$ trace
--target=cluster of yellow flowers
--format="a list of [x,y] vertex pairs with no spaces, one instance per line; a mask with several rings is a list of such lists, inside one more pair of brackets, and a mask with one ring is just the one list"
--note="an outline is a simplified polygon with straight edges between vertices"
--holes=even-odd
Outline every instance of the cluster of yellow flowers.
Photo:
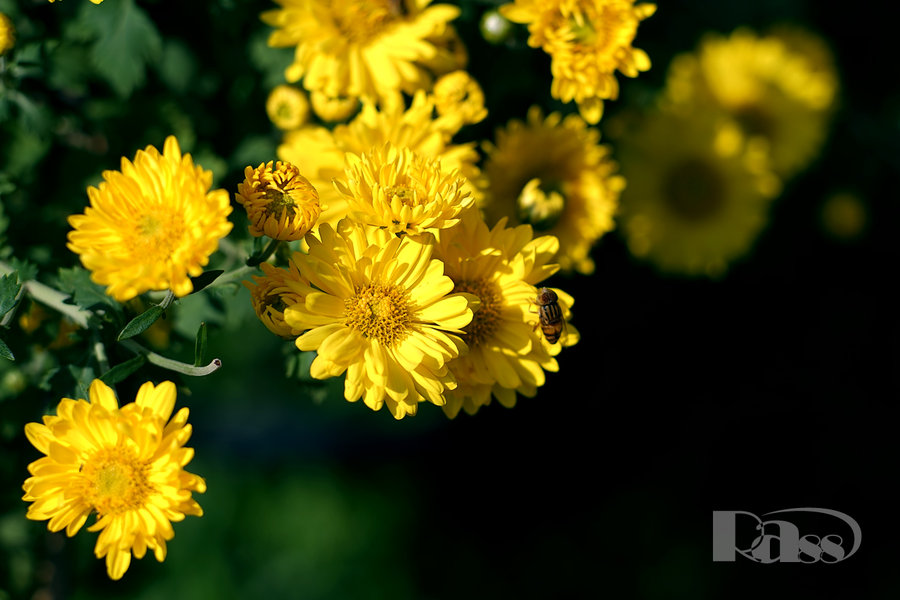
[[[645,53],[630,47],[638,23],[656,8],[626,0],[536,2],[517,0],[503,9],[509,18],[529,25],[531,41],[553,55],[554,97],[577,102],[582,115],[545,114],[533,106],[524,121],[513,120],[482,145],[485,158],[481,167],[477,143],[453,143],[460,129],[486,119],[483,90],[466,70],[467,52],[451,23],[460,9],[426,0],[275,0],[280,8],[263,13],[262,20],[275,27],[268,44],[297,50],[284,82],[271,91],[265,110],[284,136],[275,160],[247,167],[234,199],[247,211],[251,236],[272,238],[261,261],[280,243],[293,252],[281,262],[262,262],[248,287],[256,315],[271,332],[316,355],[309,370],[314,378],[344,377],[344,397],[378,411],[385,405],[396,420],[416,413],[421,402],[437,405],[452,419],[462,410],[472,415],[493,400],[511,408],[519,395],[535,397],[562,348],[578,343],[579,333],[570,322],[573,296],[541,283],[558,271],[592,273],[591,246],[610,229],[625,182],[594,128],[604,100],[617,97],[616,68],[631,77],[650,66]],[[183,469],[193,457],[186,407],[174,414],[175,386],[169,382],[141,386],[135,402],[120,408],[112,389],[95,379],[87,400],[62,399],[55,415],[26,427],[27,438],[46,456],[32,463],[24,488],[30,519],[49,520],[48,528],[74,535],[95,511],[96,556],[106,558],[109,576],[117,580],[149,547],[160,561],[173,534],[171,523],[203,512],[191,494],[205,492],[205,481]],[[87,190],[91,206],[69,218],[68,246],[113,298],[125,303],[150,290],[170,290],[177,298],[189,294],[218,244],[231,230],[229,193],[212,187],[212,173],[196,165],[170,135],[160,152],[150,145]]]
[[671,63],[658,105],[622,138],[617,150],[629,186],[621,199],[621,230],[633,255],[650,260],[664,272],[715,277],[723,274],[731,262],[746,255],[767,222],[769,210],[785,182],[810,164],[823,145],[837,98],[838,81],[831,54],[822,40],[805,31],[781,28],[763,36],[742,27],[728,36],[708,35],[695,52],[678,55]]

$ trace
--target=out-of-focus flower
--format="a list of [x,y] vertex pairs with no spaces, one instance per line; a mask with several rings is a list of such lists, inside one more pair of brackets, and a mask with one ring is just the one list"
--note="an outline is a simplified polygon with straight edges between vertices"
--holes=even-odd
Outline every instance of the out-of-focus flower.
[[782,29],[778,35],[759,35],[747,29],[739,29],[727,37],[711,34],[703,40],[696,52],[683,54],[674,58],[669,68],[664,96],[667,101],[676,105],[689,104],[702,104],[724,109],[736,120],[749,138],[756,138],[769,144],[773,170],[783,177],[788,177],[805,168],[818,152],[827,134],[829,120],[834,108],[838,86],[838,78],[829,51],[822,41],[812,35],[793,29]]
[[[102,0],[89,0],[96,5],[101,3],[104,1]],[[52,3],[56,1],[57,0],[50,0],[48,1]]]
[[[445,414],[452,419],[462,409],[471,415],[495,398],[506,407],[515,406],[517,392],[531,398],[545,382],[544,371],[558,371],[558,364],[555,358],[563,346],[570,346],[578,342],[578,331],[569,324],[558,344],[548,344],[538,327],[535,285],[556,271],[559,265],[550,263],[558,248],[558,241],[552,235],[533,239],[532,229],[528,224],[508,229],[504,218],[490,230],[475,211],[465,215],[458,226],[440,232],[436,254],[445,264],[445,274],[454,281],[454,291],[472,294],[481,301],[471,323],[464,328],[464,339],[470,351],[448,363],[458,387],[446,392]],[[570,318],[571,296],[556,289],[566,319]]]
[[724,273],[729,263],[745,255],[766,223],[771,200],[780,192],[780,180],[770,171],[768,154],[764,145],[747,144],[741,131],[725,117],[704,107],[688,112],[657,111],[648,115],[633,132],[623,137],[618,147],[618,154],[628,185],[621,198],[620,228],[633,255],[650,260],[662,271],[676,274],[718,276]]
[[459,119],[435,117],[434,97],[421,91],[415,95],[409,108],[379,109],[368,103],[350,123],[336,126],[333,131],[317,126],[306,127],[286,133],[283,142],[278,148],[278,156],[299,166],[319,191],[322,203],[326,206],[319,220],[334,225],[349,212],[347,201],[332,185],[334,178],[344,178],[345,153],[360,155],[389,143],[397,148],[406,148],[425,158],[440,160],[441,168],[447,171],[457,170],[466,179],[462,190],[477,199],[480,195],[474,184],[482,177],[476,164],[479,159],[474,143],[452,144],[450,140],[462,125]]
[[252,277],[254,282],[244,281],[243,285],[251,292],[251,300],[255,313],[263,324],[273,333],[284,338],[296,338],[302,331],[293,329],[284,322],[284,310],[289,306],[304,302],[306,294],[309,290],[309,282],[301,276],[296,265],[292,260],[287,269],[276,267],[268,263],[262,263],[260,267],[265,275]]
[[422,157],[407,148],[396,148],[388,144],[361,155],[346,154],[345,178],[335,180],[334,185],[347,201],[350,219],[382,228],[391,233],[415,235],[450,227],[458,223],[461,212],[473,205],[474,200],[462,189],[464,181],[456,171],[443,171],[439,161]]
[[281,84],[272,89],[267,99],[266,106],[267,115],[275,126],[282,130],[289,130],[298,128],[306,123],[309,119],[310,105],[305,93],[296,87],[291,85]]
[[439,405],[445,404],[445,391],[457,385],[446,364],[466,349],[460,332],[472,319],[471,296],[452,293],[454,283],[443,274],[443,263],[432,258],[433,236],[396,236],[382,229],[371,228],[345,219],[339,223],[337,232],[328,224],[321,224],[317,235],[307,235],[309,254],[295,253],[293,260],[300,272],[311,284],[303,302],[284,307],[284,319],[288,326],[306,332],[295,340],[298,349],[318,351],[309,373],[315,378],[322,379],[345,374],[344,397],[351,402],[361,399],[374,411],[385,405],[396,419],[416,414],[419,402],[426,401]]
[[313,110],[320,119],[327,122],[337,122],[345,120],[357,112],[361,106],[358,98],[345,96],[331,97],[319,91],[315,91],[311,93],[310,98]]
[[575,101],[583,118],[591,124],[596,124],[602,116],[603,99],[617,99],[619,90],[615,72],[619,71],[631,78],[650,68],[650,60],[645,52],[631,46],[640,22],[653,14],[656,8],[654,4],[644,3],[635,5],[633,0],[516,0],[499,8],[501,14],[513,22],[527,24],[529,33],[528,45],[536,48],[540,47],[551,56],[552,96],[564,102]]
[[138,151],[133,162],[123,157],[120,171],[105,171],[98,187],[87,188],[91,206],[82,214],[70,216],[68,220],[73,229],[68,235],[68,248],[80,256],[82,264],[91,271],[92,281],[109,287],[106,292],[122,303],[145,291],[171,289],[176,296],[185,296],[194,289],[190,277],[200,275],[210,256],[217,248],[219,240],[230,232],[232,225],[226,218],[231,211],[228,192],[222,189],[211,190],[212,173],[194,165],[190,154],[182,155],[176,137],[166,138],[162,155],[153,145]]
[[15,46],[15,29],[12,22],[7,15],[0,13],[0,57]]
[[193,449],[184,447],[193,430],[187,423],[189,409],[181,408],[170,421],[176,398],[175,384],[167,381],[155,386],[148,381],[138,391],[135,401],[120,408],[113,391],[100,380],[94,380],[90,387],[90,401],[63,398],[58,405],[56,416],[43,416],[43,424],[30,423],[25,426],[26,437],[44,456],[28,466],[31,476],[24,481],[24,500],[31,503],[26,517],[33,520],[49,520],[48,529],[55,532],[65,529],[68,536],[74,536],[93,512],[97,518],[87,531],[100,531],[94,551],[98,558],[105,557],[109,578],[120,579],[129,567],[133,555],[140,560],[150,548],[159,562],[166,558],[166,542],[174,537],[172,522],[181,521],[187,515],[202,516],[203,510],[192,497],[192,492],[203,493],[206,489],[205,480],[183,469],[193,457]]
[[258,237],[264,235],[277,240],[292,241],[301,239],[315,224],[321,211],[318,193],[314,186],[302,175],[297,167],[290,163],[269,161],[254,168],[247,166],[245,170],[245,179],[239,186],[235,198],[246,210],[251,223],[249,229],[251,235]]
[[444,4],[429,6],[432,0],[275,0],[281,8],[264,12],[262,20],[277,29],[269,36],[269,45],[275,47],[296,47],[295,60],[285,73],[289,82],[303,81],[303,87],[312,92],[321,92],[331,98],[349,96],[385,105],[402,105],[401,91],[409,94],[430,87],[431,74],[423,63],[436,55],[438,49],[428,39],[445,37],[448,24],[460,14],[457,7]]
[[821,207],[821,224],[826,234],[837,240],[847,242],[855,240],[863,235],[868,225],[869,216],[865,203],[857,194],[846,191],[839,191],[829,195]]
[[462,125],[478,123],[487,117],[488,112],[484,104],[484,95],[480,86],[466,71],[458,70],[443,76],[436,81],[432,93],[434,97],[435,105],[438,114],[444,117],[456,116],[462,121]]
[[613,215],[617,207],[619,195],[626,181],[616,173],[618,165],[610,159],[609,149],[599,144],[599,132],[591,128],[576,114],[563,118],[556,112],[544,118],[539,107],[531,107],[525,122],[513,120],[503,129],[498,130],[494,143],[485,143],[487,157],[484,169],[484,179],[486,183],[484,212],[489,225],[507,216],[512,224],[526,223],[533,226],[536,233],[553,235],[559,239],[560,248],[557,260],[563,270],[591,274],[595,267],[589,253],[592,245],[614,226]]

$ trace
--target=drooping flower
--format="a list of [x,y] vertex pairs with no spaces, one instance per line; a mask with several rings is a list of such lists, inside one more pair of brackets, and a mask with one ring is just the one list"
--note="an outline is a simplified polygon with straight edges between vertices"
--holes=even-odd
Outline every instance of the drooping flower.
[[[454,282],[454,291],[472,294],[480,300],[470,324],[463,328],[469,352],[450,361],[449,367],[457,382],[457,387],[446,392],[445,414],[452,419],[462,409],[471,415],[495,398],[507,408],[515,405],[517,393],[532,397],[545,382],[545,371],[558,371],[556,357],[562,347],[576,344],[579,334],[572,324],[567,325],[563,336],[556,345],[548,343],[537,326],[539,319],[535,302],[537,294],[535,285],[554,273],[559,266],[550,263],[558,248],[558,241],[552,236],[533,237],[532,229],[528,224],[509,228],[503,218],[490,230],[476,211],[466,214],[458,226],[440,232],[436,255],[444,262],[446,275]],[[565,318],[571,319],[572,297],[556,289]]]
[[266,106],[267,115],[275,126],[282,130],[289,130],[298,128],[308,122],[310,110],[310,103],[304,92],[291,85],[281,84],[272,89],[267,99]]
[[768,144],[774,170],[783,177],[788,177],[805,168],[818,152],[827,134],[827,126],[835,105],[838,81],[832,58],[824,42],[808,33],[793,29],[783,29],[772,35],[759,35],[742,27],[727,37],[712,33],[704,38],[696,52],[676,56],[669,67],[664,95],[667,101],[677,105],[686,104],[712,105],[713,110],[724,110],[735,119],[747,136]]
[[90,401],[62,398],[55,416],[44,416],[43,424],[30,423],[24,428],[29,441],[45,455],[28,466],[31,476],[24,481],[24,500],[31,503],[26,517],[33,520],[48,520],[48,529],[55,532],[65,529],[68,536],[74,536],[94,512],[97,520],[88,527],[88,531],[100,531],[94,551],[98,558],[105,557],[109,578],[120,579],[129,567],[132,556],[142,559],[149,547],[160,562],[166,558],[167,542],[175,536],[171,523],[183,520],[186,515],[202,516],[203,510],[192,497],[192,492],[203,493],[206,489],[205,480],[183,469],[193,457],[193,449],[184,447],[193,430],[187,423],[189,409],[181,408],[170,421],[176,398],[175,384],[167,381],[155,386],[150,381],[141,386],[134,402],[120,407],[112,389],[95,379],[89,389]]
[[663,272],[690,275],[721,276],[732,261],[747,254],[767,221],[771,200],[780,192],[780,181],[771,171],[766,147],[746,143],[741,131],[723,115],[698,106],[689,111],[658,110],[646,116],[632,133],[623,136],[617,147],[623,172],[629,183],[621,198],[620,228],[633,255],[651,261]]
[[15,46],[15,29],[12,22],[6,14],[0,12],[0,57]]
[[273,333],[284,338],[295,338],[303,332],[292,328],[284,322],[284,310],[289,306],[305,302],[305,296],[309,291],[309,282],[301,276],[295,263],[291,262],[287,268],[280,268],[265,262],[260,265],[264,276],[252,276],[253,282],[244,281],[243,285],[251,292],[251,302],[255,312],[262,323]]
[[275,0],[281,8],[262,13],[262,20],[277,29],[269,36],[269,45],[275,47],[296,47],[295,60],[285,73],[289,82],[302,81],[305,88],[312,92],[321,92],[330,98],[347,96],[385,105],[396,105],[402,103],[401,91],[412,95],[417,89],[429,88],[432,75],[425,65],[426,61],[435,57],[439,49],[428,39],[433,38],[443,39],[451,21],[459,15],[458,7],[442,4],[429,6],[432,0]]
[[319,227],[318,235],[307,235],[309,254],[295,253],[293,259],[301,275],[311,283],[303,302],[284,307],[284,320],[289,327],[305,332],[295,341],[298,349],[318,351],[309,371],[314,378],[322,379],[346,374],[343,396],[353,403],[361,398],[368,407],[377,411],[385,404],[396,419],[416,414],[419,402],[427,401],[439,405],[445,404],[445,391],[457,385],[446,364],[466,349],[460,332],[472,319],[471,297],[453,293],[453,282],[443,274],[443,263],[431,257],[435,240],[430,236],[396,236],[382,229],[371,228],[345,219],[334,229],[327,223]]
[[385,229],[390,233],[415,235],[427,232],[432,232],[455,225],[463,211],[473,206],[474,199],[463,190],[464,181],[456,171],[443,171],[439,161],[425,158],[405,148],[396,148],[388,144],[361,155],[347,153],[344,179],[335,179],[334,185],[346,200],[351,218],[359,222]]
[[495,142],[484,144],[487,156],[484,168],[485,196],[483,207],[488,224],[494,224],[506,216],[512,224],[526,223],[533,226],[536,233],[552,235],[559,239],[560,250],[557,260],[563,270],[591,274],[595,268],[590,253],[592,245],[614,226],[613,217],[625,180],[616,174],[617,166],[610,158],[609,148],[599,144],[599,132],[591,128],[576,114],[563,118],[556,112],[545,118],[538,107],[532,107],[525,122],[514,120],[497,132]]
[[345,157],[347,153],[362,155],[387,143],[397,148],[406,148],[425,158],[440,160],[442,169],[449,171],[458,170],[465,179],[462,190],[477,200],[481,195],[475,185],[482,176],[476,164],[479,159],[474,143],[452,144],[451,137],[456,134],[463,124],[456,118],[435,117],[435,98],[421,91],[415,95],[409,108],[379,109],[368,102],[350,123],[336,126],[332,132],[323,127],[311,126],[286,133],[283,142],[278,148],[278,157],[299,166],[318,190],[322,203],[326,206],[318,221],[335,224],[348,214],[348,202],[332,185],[333,179],[344,177]]
[[249,229],[251,235],[258,237],[264,235],[277,240],[292,241],[301,239],[315,224],[321,212],[321,207],[317,190],[300,172],[296,166],[290,163],[269,161],[254,168],[247,166],[245,170],[245,179],[239,186],[235,198],[246,210],[251,223]]
[[133,162],[123,157],[120,171],[105,171],[98,187],[87,188],[91,206],[82,214],[70,216],[68,220],[73,229],[68,235],[68,248],[80,256],[82,264],[91,271],[92,281],[109,287],[106,292],[122,303],[145,291],[170,289],[179,297],[189,294],[194,289],[190,277],[199,276],[221,239],[233,228],[227,217],[231,211],[228,192],[222,189],[211,190],[212,173],[194,165],[190,154],[182,155],[176,137],[166,138],[162,155],[153,145],[138,151]]
[[529,33],[528,45],[541,48],[551,56],[552,96],[564,102],[575,101],[583,118],[591,124],[596,124],[602,115],[604,99],[617,99],[619,90],[614,72],[618,71],[629,77],[634,77],[650,68],[650,60],[645,52],[632,46],[640,22],[653,14],[657,6],[648,3],[634,4],[634,0],[516,0],[500,7],[501,14],[513,22],[527,24]]

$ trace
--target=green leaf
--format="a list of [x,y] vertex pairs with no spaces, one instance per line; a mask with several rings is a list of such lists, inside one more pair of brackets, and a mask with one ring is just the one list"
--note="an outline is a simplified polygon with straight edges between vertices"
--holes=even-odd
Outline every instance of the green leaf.
[[22,286],[18,282],[18,274],[14,272],[0,277],[0,318],[11,310],[16,305],[18,294]]
[[93,64],[98,73],[106,80],[119,96],[128,97],[134,89],[142,85],[145,80],[146,65],[158,61],[161,53],[162,43],[159,33],[144,11],[131,0],[118,0],[97,5],[84,4],[78,19],[98,37],[91,48],[91,56]]
[[163,314],[164,310],[160,305],[153,305],[147,310],[130,321],[122,330],[116,340],[121,341],[130,338],[143,332],[147,329]]
[[204,357],[206,356],[207,344],[207,327],[205,322],[201,322],[197,332],[195,343],[194,362],[194,366],[200,366],[204,364]]
[[13,353],[2,339],[0,339],[0,357],[13,361],[15,360]]
[[139,354],[134,357],[111,368],[100,377],[106,384],[112,386],[122,381],[140,368],[146,361],[145,355]]
[[81,267],[73,267],[66,269],[59,269],[58,276],[60,289],[72,296],[72,300],[77,306],[89,310],[99,305],[118,308],[119,304],[110,296],[105,293],[105,288],[91,281],[89,272]]
[[224,272],[224,270],[219,269],[217,270],[204,271],[200,276],[190,278],[193,285],[193,291],[190,293],[196,293],[208,286]]

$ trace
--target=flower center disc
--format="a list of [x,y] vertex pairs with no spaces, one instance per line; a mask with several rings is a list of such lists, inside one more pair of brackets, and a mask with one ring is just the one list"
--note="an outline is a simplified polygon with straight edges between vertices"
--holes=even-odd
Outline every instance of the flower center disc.
[[690,221],[703,221],[716,214],[722,208],[726,186],[720,173],[703,160],[691,159],[673,167],[664,182],[663,196],[669,209],[675,214]]
[[385,28],[404,14],[403,0],[346,0],[342,2],[335,2],[331,10],[336,27],[350,43],[363,43],[382,33]]
[[119,514],[143,505],[151,491],[151,487],[147,478],[148,465],[137,458],[132,450],[122,446],[102,450],[84,464],[82,474],[87,482],[86,496],[90,503],[100,515]]
[[172,248],[178,247],[185,231],[185,227],[179,216],[173,212],[160,210],[149,212],[139,217],[135,227],[135,234],[131,241],[135,254],[164,262],[169,259]]
[[466,343],[471,347],[477,346],[490,338],[499,326],[500,320],[501,294],[495,282],[482,279],[469,281],[465,280],[455,284],[453,291],[473,294],[478,297],[481,302],[480,308],[474,312],[472,321],[462,329],[466,332]]
[[404,338],[411,320],[405,291],[395,286],[374,282],[359,289],[355,295],[345,300],[346,325],[359,331],[367,337],[375,337],[382,345],[390,346]]

